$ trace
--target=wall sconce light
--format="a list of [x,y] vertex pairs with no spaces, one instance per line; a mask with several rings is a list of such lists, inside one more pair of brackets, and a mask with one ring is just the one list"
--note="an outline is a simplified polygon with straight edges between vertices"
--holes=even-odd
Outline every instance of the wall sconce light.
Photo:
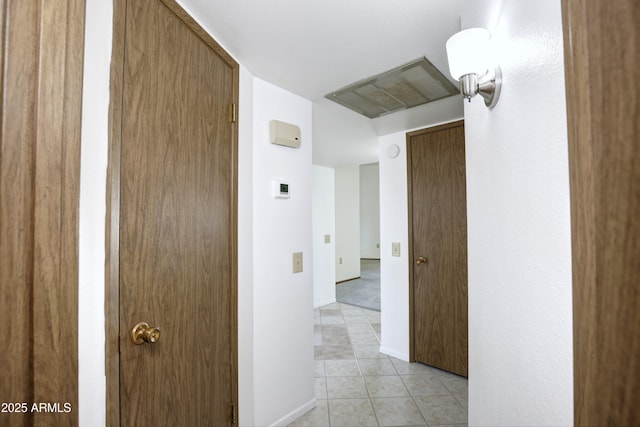
[[496,65],[492,67],[489,63],[489,32],[482,28],[471,28],[457,33],[448,39],[446,46],[450,72],[451,76],[460,83],[460,92],[470,102],[472,97],[478,94],[483,98],[486,106],[490,108],[494,107],[497,103],[500,93],[502,76],[500,67]]

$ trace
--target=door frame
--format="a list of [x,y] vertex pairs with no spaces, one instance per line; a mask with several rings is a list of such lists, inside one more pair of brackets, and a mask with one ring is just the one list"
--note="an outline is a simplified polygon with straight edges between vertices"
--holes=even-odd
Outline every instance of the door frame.
[[574,421],[576,425],[637,425],[640,421],[640,410],[636,403],[640,398],[640,360],[638,356],[638,337],[640,333],[640,294],[637,290],[640,265],[637,259],[637,249],[640,245],[640,202],[638,195],[640,185],[638,117],[640,113],[640,85],[638,75],[640,32],[635,24],[640,18],[640,11],[637,0],[602,1],[562,0],[570,190],[571,205],[574,378]]
[[0,25],[3,51],[0,57],[1,96],[4,107],[0,111],[2,126],[0,141],[0,205],[3,214],[0,220],[0,296],[6,304],[0,311],[0,322],[4,329],[0,360],[4,376],[0,393],[4,402],[23,402],[26,406],[38,402],[58,402],[63,412],[65,403],[71,404],[71,412],[57,414],[32,412],[1,414],[0,422],[19,425],[46,424],[55,419],[59,426],[78,423],[78,324],[80,159],[83,94],[82,89],[84,56],[85,0],[65,0],[53,2],[1,2]]
[[412,160],[410,146],[412,137],[441,131],[457,127],[464,126],[464,119],[447,123],[406,133],[407,182],[408,210],[408,257],[409,279],[409,362],[415,362],[415,343],[414,334],[415,330],[414,325],[415,320],[414,281],[414,273],[415,265],[413,261],[414,257],[414,249],[413,222],[413,195],[411,181],[412,183]]
[[[119,293],[119,248],[121,147],[124,66],[125,32],[127,0],[113,0],[113,42],[110,74],[109,139],[107,186],[105,273],[105,312],[106,334],[105,353],[106,387],[106,411],[107,425],[112,426],[120,425],[120,372],[119,347],[120,338]],[[238,120],[231,119],[237,109],[239,94],[239,64],[174,0],[154,0],[163,4],[232,68],[234,112],[229,112],[232,123],[232,166],[231,193],[232,197],[231,220],[233,232],[229,249],[231,257],[231,296],[232,354],[233,401],[238,403],[238,371],[237,268],[238,262],[237,245],[238,197]]]

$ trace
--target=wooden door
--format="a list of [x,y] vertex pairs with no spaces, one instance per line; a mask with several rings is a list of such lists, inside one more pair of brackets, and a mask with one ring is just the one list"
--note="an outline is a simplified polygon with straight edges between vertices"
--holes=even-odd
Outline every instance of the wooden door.
[[[119,331],[119,384],[120,424],[126,426],[149,425],[219,426],[232,424],[237,398],[236,243],[236,151],[235,123],[231,120],[230,111],[236,95],[237,67],[173,2],[153,0],[128,0],[126,4],[123,69],[119,185]],[[160,330],[156,343],[134,344],[131,331],[140,321]]]
[[[69,426],[78,424],[78,226],[85,1],[81,0],[40,1],[0,0],[0,32],[3,36],[0,57],[1,104],[0,111],[0,404],[0,426],[46,425]],[[33,403],[49,403],[48,410]]]
[[639,288],[640,266],[640,117],[640,4],[637,0],[620,0],[613,2],[605,0],[562,0],[571,201],[573,280],[574,379],[574,421],[576,426],[640,426],[640,293]]
[[410,292],[412,319],[412,360],[420,362],[464,376],[468,373],[467,340],[467,270],[466,193],[464,126],[461,121],[407,134],[410,229]]

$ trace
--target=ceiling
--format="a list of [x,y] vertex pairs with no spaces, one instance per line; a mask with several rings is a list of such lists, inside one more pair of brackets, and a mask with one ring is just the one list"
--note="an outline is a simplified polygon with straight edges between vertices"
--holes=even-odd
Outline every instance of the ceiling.
[[[328,93],[360,80],[398,66],[422,56],[426,57],[448,77],[445,47],[446,40],[460,29],[460,16],[465,0],[180,0],[181,5],[226,49],[255,76],[317,103]],[[431,124],[429,116],[416,121],[414,111],[421,106],[375,119],[367,119],[375,133],[382,135]],[[444,115],[451,120],[462,117],[462,98],[455,102],[445,99],[431,104],[441,104],[446,111],[438,111],[439,123]],[[346,108],[336,105],[337,110],[352,114]]]

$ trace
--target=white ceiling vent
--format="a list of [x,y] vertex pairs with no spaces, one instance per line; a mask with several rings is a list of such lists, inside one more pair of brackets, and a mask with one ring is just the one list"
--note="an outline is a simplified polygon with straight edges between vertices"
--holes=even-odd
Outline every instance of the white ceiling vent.
[[329,99],[370,118],[375,118],[387,114],[459,94],[459,90],[429,61],[423,57],[396,68],[365,79],[328,94],[324,96]]

